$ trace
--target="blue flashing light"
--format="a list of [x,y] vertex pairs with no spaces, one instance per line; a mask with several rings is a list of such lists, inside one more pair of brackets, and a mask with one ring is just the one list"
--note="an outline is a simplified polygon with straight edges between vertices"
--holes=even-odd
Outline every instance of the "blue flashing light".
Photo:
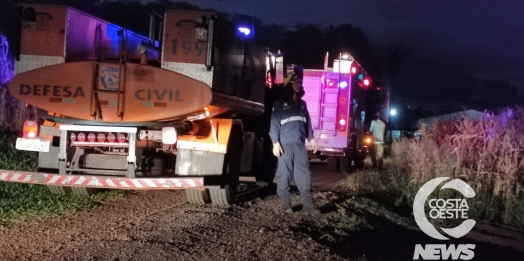
[[363,80],[364,76],[362,73],[358,75],[358,79],[361,80]]
[[9,49],[7,37],[1,34],[0,35],[0,85],[6,84],[7,83],[11,80],[14,75],[13,66],[12,67],[12,62],[8,55]]
[[340,82],[339,87],[343,89],[347,87],[348,85],[349,84],[345,81],[341,81],[343,82]]
[[249,28],[245,27],[239,27],[238,30],[246,36],[248,36],[250,34],[251,30]]

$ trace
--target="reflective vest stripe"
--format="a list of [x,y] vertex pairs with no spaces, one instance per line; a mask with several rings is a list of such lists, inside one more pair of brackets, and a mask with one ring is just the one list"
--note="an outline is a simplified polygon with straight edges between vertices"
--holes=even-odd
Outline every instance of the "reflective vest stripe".
[[294,121],[301,121],[306,122],[306,118],[301,116],[294,116],[287,118],[280,121],[281,125],[283,125],[287,123],[287,122]]

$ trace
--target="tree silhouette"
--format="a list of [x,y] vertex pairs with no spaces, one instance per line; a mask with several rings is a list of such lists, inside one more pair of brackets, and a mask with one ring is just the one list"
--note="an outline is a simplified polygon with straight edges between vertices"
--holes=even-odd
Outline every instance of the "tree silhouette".
[[[218,12],[220,16],[226,17],[234,21],[250,21],[254,26],[255,40],[274,51],[279,50],[285,53],[288,62],[304,65],[306,68],[323,69],[325,52],[330,52],[330,63],[341,52],[349,52],[361,64],[371,77],[375,86],[392,87],[393,98],[404,104],[412,104],[415,108],[418,104],[440,102],[461,105],[482,107],[499,106],[518,102],[519,97],[515,87],[511,86],[506,82],[499,82],[486,80],[479,82],[471,75],[448,65],[444,56],[433,59],[421,56],[419,51],[415,52],[409,47],[409,43],[396,43],[383,46],[373,46],[363,30],[350,24],[331,25],[326,27],[312,24],[298,24],[290,28],[282,25],[272,24],[264,24],[256,17],[237,13],[231,14]],[[13,19],[15,13],[10,11],[18,3],[54,4],[70,6],[141,34],[148,35],[150,12],[163,14],[166,9],[216,11],[211,9],[203,9],[188,2],[177,2],[170,0],[161,0],[151,1],[144,4],[138,1],[68,0],[0,0],[0,8],[4,11],[0,18],[0,32],[6,35],[11,42],[14,28]]]

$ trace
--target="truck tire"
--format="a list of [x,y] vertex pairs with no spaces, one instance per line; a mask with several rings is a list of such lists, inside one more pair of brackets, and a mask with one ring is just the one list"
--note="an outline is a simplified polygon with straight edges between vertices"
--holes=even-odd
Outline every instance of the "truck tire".
[[264,187],[270,191],[276,188],[275,179],[278,163],[278,159],[273,155],[272,150],[272,143],[269,137],[263,140],[260,157],[262,158],[260,166],[256,167],[259,169],[256,181],[258,186]]
[[231,141],[228,147],[228,151],[225,158],[223,173],[223,177],[222,186],[219,188],[213,188],[209,189],[210,197],[213,204],[221,206],[229,206],[233,203],[237,193],[237,189],[239,181],[240,169],[240,162],[242,150],[241,142],[243,142],[238,138],[242,138],[241,131],[237,129],[237,131],[232,131],[231,136]]
[[189,203],[204,204],[208,203],[211,201],[210,194],[209,190],[200,191],[200,190],[187,189],[186,191],[185,189],[186,197],[186,198]]
[[219,206],[229,206],[233,203],[237,193],[237,189],[239,181],[239,176],[240,164],[239,155],[239,156],[228,159],[228,168],[227,166],[228,171],[225,176],[225,180],[226,184],[221,188],[213,188],[209,189],[209,192],[212,203]]
[[337,156],[328,156],[327,159],[327,170],[330,172],[340,172],[340,158]]
[[71,193],[71,188],[69,187],[63,186],[47,185],[49,191],[53,194],[61,195],[65,195]]
[[78,187],[71,187],[71,190],[72,194],[84,196],[90,196],[99,193],[103,191],[103,189],[92,188]]
[[234,195],[235,193],[230,186],[226,186],[225,188],[215,189],[211,189],[209,190],[210,194],[211,201],[212,201],[214,205],[223,206],[229,206],[233,203],[234,199]]
[[355,169],[360,170],[362,170],[364,167],[364,159],[359,157],[355,159]]

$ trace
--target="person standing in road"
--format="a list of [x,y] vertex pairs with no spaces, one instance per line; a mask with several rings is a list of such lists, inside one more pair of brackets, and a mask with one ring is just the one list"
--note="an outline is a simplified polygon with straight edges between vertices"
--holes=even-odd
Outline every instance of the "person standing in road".
[[376,111],[375,115],[375,119],[371,123],[370,127],[370,131],[373,137],[373,146],[371,156],[372,163],[374,168],[382,169],[383,162],[384,146],[384,139],[386,126],[385,122],[380,119],[380,113]]
[[308,153],[305,147],[305,139],[307,138],[313,150],[313,154],[317,152],[318,146],[314,137],[309,113],[307,109],[306,102],[302,100],[303,92],[302,82],[300,78],[297,74],[293,74],[291,79],[293,91],[292,98],[286,97],[275,102],[272,110],[270,132],[269,134],[273,144],[273,153],[278,159],[277,180],[277,193],[281,199],[282,207],[282,211],[286,213],[292,213],[291,199],[289,190],[292,176],[293,177],[301,195],[303,206],[302,210],[311,214],[320,214],[319,210],[313,207],[313,203],[311,189],[311,182]]

